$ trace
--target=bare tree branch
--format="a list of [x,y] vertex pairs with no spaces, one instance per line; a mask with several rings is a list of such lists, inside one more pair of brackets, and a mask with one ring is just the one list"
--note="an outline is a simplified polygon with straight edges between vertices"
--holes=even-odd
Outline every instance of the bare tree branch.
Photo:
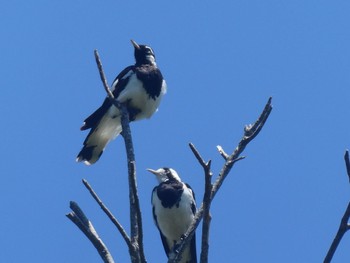
[[96,61],[100,74],[101,79],[106,92],[112,103],[119,109],[121,113],[122,135],[124,139],[127,155],[128,174],[129,188],[130,210],[130,227],[131,231],[130,238],[133,245],[133,251],[130,250],[131,261],[134,263],[139,263],[137,262],[145,263],[146,261],[144,253],[143,242],[143,238],[142,219],[138,195],[137,189],[135,157],[130,127],[129,124],[129,115],[126,106],[114,99],[113,93],[112,93],[105,76],[100,58],[96,49],[94,53]]
[[[349,221],[350,217],[350,201],[341,220],[339,228],[335,237],[324,260],[324,263],[330,263],[340,243],[342,238],[346,232],[350,229]],[[347,149],[344,156],[348,177],[350,178],[350,165],[349,152]]]
[[240,155],[244,150],[249,143],[259,134],[270,114],[272,110],[272,98],[271,96],[265,106],[263,111],[256,122],[252,125],[247,125],[244,129],[244,134],[241,140],[236,148],[231,155],[227,158],[226,162],[221,170],[217,179],[213,186],[212,195],[211,200],[213,198],[221,186],[224,180],[230,171],[234,164],[236,162],[242,159]]
[[114,263],[114,260],[108,249],[101,239],[98,235],[92,224],[88,219],[77,203],[76,203],[72,201],[70,203],[70,207],[73,211],[66,215],[85,235],[91,242],[95,247],[100,255],[102,259],[105,263]]
[[[198,151],[191,142],[189,145],[193,153],[204,170],[205,178],[205,186],[203,200],[203,215],[202,234],[201,253],[200,258],[200,262],[208,262],[209,244],[209,234],[211,218],[210,211],[210,207],[211,203],[210,199],[212,188],[211,177],[212,179],[211,164],[211,160],[205,162]],[[225,154],[222,150],[222,155],[225,159]]]
[[[195,216],[194,220],[189,228],[184,235],[184,237],[180,244],[174,248],[175,257],[169,257],[168,263],[175,263],[179,262],[182,253],[188,244],[204,215],[205,210],[209,210],[205,214],[210,216],[209,211],[210,205],[221,186],[226,177],[229,173],[234,164],[238,161],[244,159],[240,155],[244,150],[249,143],[251,141],[257,136],[263,127],[270,114],[272,110],[272,97],[270,97],[263,111],[256,122],[252,125],[247,125],[244,129],[244,134],[241,140],[236,148],[231,155],[228,156],[223,149],[219,146],[218,148],[219,152],[223,157],[226,161],[217,178],[217,179],[212,187],[206,187],[206,191],[210,189],[210,193],[205,192],[204,195],[209,195],[210,197],[208,203],[202,203]],[[193,151],[194,147],[190,146],[200,164],[203,166],[204,162],[197,150]],[[208,258],[207,254],[203,254],[203,258],[201,254],[201,263],[207,263]],[[209,230],[209,225],[207,226]]]
[[349,224],[348,223],[350,216],[350,201],[341,220],[339,228],[337,233],[334,239],[326,256],[324,260],[324,263],[330,263],[341,240],[344,235],[350,228]]
[[101,208],[110,219],[117,228],[124,239],[126,243],[129,248],[129,250],[132,250],[133,249],[132,244],[130,238],[122,226],[119,222],[105,205],[95,192],[87,181],[88,180],[83,179],[82,181],[85,186],[89,191],[93,198],[94,198]]
[[227,160],[229,156],[223,149],[219,144],[217,147],[217,149],[220,154],[224,159],[225,160]]
[[101,80],[103,84],[105,90],[107,94],[110,99],[114,99],[114,96],[112,92],[109,87],[107,80],[104,73],[101,61],[97,49],[95,49],[94,52],[96,63],[98,67],[100,75]]
[[[144,254],[143,237],[142,219],[139,200],[137,192],[136,175],[136,170],[135,161],[130,161],[129,164],[129,169],[130,191],[130,201],[132,198],[131,208],[131,212],[135,214],[130,216],[134,219],[130,222],[135,225],[132,228],[136,229],[135,233],[134,244],[135,248],[138,252],[138,258],[137,262],[145,263],[147,262]],[[133,175],[135,176],[130,176]]]
[[350,163],[349,156],[349,152],[347,149],[344,156],[344,158],[346,166],[347,174],[350,182]]
[[[193,221],[198,223],[194,229],[196,229],[201,220],[204,214],[204,218],[205,224],[203,221],[202,243],[201,258],[207,258],[208,254],[209,246],[209,229],[211,217],[209,212],[210,208],[210,195],[212,186],[211,181],[212,174],[211,169],[211,160],[205,162],[198,151],[192,143],[189,143],[189,146],[198,161],[204,170],[205,176],[205,193],[203,199],[202,204],[200,208],[197,212]],[[168,259],[168,263],[173,263],[181,261],[182,254],[184,250],[189,243],[192,238],[194,231],[190,233],[190,236],[187,236],[187,232],[183,235],[182,240],[179,246],[174,246],[172,253],[171,252]]]
[[203,159],[198,151],[192,143],[189,143],[189,146],[195,156],[200,164],[203,168],[205,172],[205,173],[210,172],[210,164],[208,164],[212,161],[207,162],[203,161],[205,160]]

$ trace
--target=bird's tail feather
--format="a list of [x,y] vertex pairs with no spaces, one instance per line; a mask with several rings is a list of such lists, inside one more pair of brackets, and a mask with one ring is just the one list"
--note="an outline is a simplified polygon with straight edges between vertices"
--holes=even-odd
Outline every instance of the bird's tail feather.
[[90,132],[84,142],[84,145],[82,149],[79,153],[77,157],[76,161],[79,162],[83,161],[86,165],[90,165],[95,163],[99,159],[108,143],[115,138],[121,133],[122,129],[120,121],[120,116],[113,116],[105,115],[101,120],[96,127],[91,128]]

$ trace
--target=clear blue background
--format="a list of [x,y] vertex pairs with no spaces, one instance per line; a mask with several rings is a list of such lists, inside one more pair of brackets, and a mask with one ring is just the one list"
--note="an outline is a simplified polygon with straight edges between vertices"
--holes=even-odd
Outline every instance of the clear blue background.
[[[274,109],[263,131],[244,152],[246,159],[237,163],[213,203],[210,242],[210,262],[321,262],[330,246],[350,197],[350,189],[343,159],[345,149],[350,146],[350,2],[315,0],[273,1],[115,1],[14,1],[2,1],[0,8],[0,48],[1,56],[0,84],[1,142],[0,165],[1,183],[0,226],[1,262],[100,262],[99,256],[88,240],[64,215],[69,212],[69,200],[76,200],[84,210],[118,262],[129,262],[127,248],[116,229],[102,212],[81,183],[81,178],[86,178],[119,220],[128,229],[128,201],[126,162],[123,141],[119,138],[111,143],[98,163],[90,167],[75,162],[75,158],[87,133],[79,130],[83,120],[102,103],[105,94],[100,81],[93,55],[95,47],[99,50],[109,83],[126,66],[134,62],[131,39],[152,46],[156,53],[158,63],[168,83],[168,92],[153,119],[132,124],[138,175],[138,183],[144,223],[145,249],[148,262],[165,262],[165,255],[151,215],[150,193],[157,181],[145,168],[173,167],[196,191],[198,200],[202,199],[204,182],[202,170],[189,149],[188,142],[193,142],[205,159],[212,159],[214,175],[218,173],[224,162],[215,149],[219,144],[228,152],[232,152],[241,138],[244,125],[256,120],[269,96],[273,96]],[[350,262],[350,234],[346,234],[332,262]]]

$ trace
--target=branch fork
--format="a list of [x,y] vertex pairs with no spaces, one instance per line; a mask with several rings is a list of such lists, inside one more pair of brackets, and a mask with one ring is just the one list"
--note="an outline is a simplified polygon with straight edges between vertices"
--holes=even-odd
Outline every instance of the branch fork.
[[201,220],[203,219],[202,234],[202,248],[200,258],[201,263],[208,263],[209,239],[209,232],[211,219],[210,210],[211,203],[231,169],[236,162],[244,159],[245,157],[241,155],[247,145],[259,134],[270,114],[272,110],[272,97],[270,97],[257,121],[251,125],[246,125],[244,128],[244,134],[236,149],[235,149],[231,155],[228,155],[221,146],[217,146],[218,151],[225,161],[225,162],[214,184],[211,183],[212,176],[211,167],[211,161],[205,162],[198,151],[191,142],[189,146],[199,163],[203,167],[205,178],[205,188],[203,200],[201,205],[197,212],[191,225],[184,235],[184,238],[175,251],[173,251],[175,258],[169,258],[168,263],[175,263],[179,262],[181,255],[186,247],[189,243],[193,235]]

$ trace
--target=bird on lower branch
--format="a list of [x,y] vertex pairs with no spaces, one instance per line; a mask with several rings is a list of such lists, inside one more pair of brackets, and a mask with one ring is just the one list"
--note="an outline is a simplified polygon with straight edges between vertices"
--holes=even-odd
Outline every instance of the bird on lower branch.
[[[155,175],[159,183],[152,191],[152,197],[153,215],[154,221],[159,231],[165,252],[168,258],[175,245],[177,246],[193,221],[196,211],[195,195],[190,186],[182,181],[176,171],[171,168],[161,168],[157,170],[147,169],[147,170]],[[197,263],[196,248],[196,238],[194,234],[189,244],[183,253],[180,263]]]

